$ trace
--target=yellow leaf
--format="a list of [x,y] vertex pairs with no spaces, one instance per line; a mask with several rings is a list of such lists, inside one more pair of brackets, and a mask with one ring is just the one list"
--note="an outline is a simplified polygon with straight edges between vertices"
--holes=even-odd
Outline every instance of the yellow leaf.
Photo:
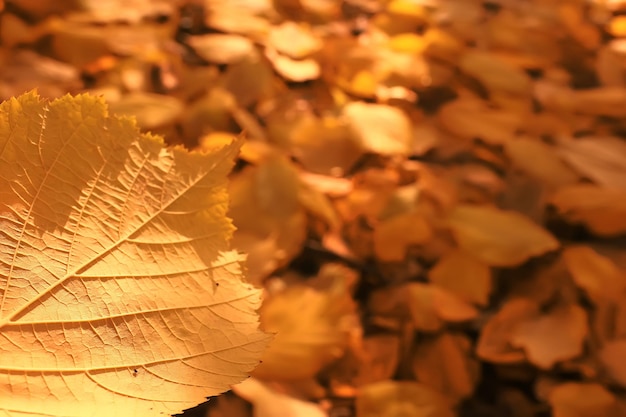
[[494,207],[484,206],[458,205],[448,218],[448,224],[455,236],[460,247],[491,266],[513,266],[521,264],[531,258],[559,248],[559,242],[547,231],[517,212],[500,210]]
[[344,113],[350,121],[354,129],[357,133],[363,147],[367,151],[387,155],[400,154],[405,155],[409,153],[411,149],[412,135],[412,128],[410,120],[402,110],[391,106],[375,104],[370,104],[362,102],[353,102],[344,107]]
[[206,35],[199,35],[190,37],[188,41],[189,44],[199,56],[209,62],[221,64],[228,64],[236,62],[246,57],[251,55],[254,49],[254,45],[251,40],[241,35],[223,34],[208,34]]
[[242,379],[256,366],[268,339],[258,328],[259,291],[242,281],[240,256],[227,250],[232,227],[225,215],[227,208],[226,177],[240,144],[234,142],[208,153],[190,153],[180,148],[164,149],[161,138],[141,134],[131,120],[109,117],[102,99],[84,95],[47,102],[30,93],[0,105],[0,399],[0,412],[6,415],[93,416],[129,415],[154,416],[179,412],[225,390]]
[[349,332],[356,321],[355,312],[355,305],[351,298],[346,280],[335,280],[323,291],[304,285],[295,285],[265,301],[261,310],[261,320],[266,331],[276,333],[276,337],[262,358],[262,364],[254,371],[254,375],[259,378],[293,380],[311,378],[325,365],[341,356],[348,343]]

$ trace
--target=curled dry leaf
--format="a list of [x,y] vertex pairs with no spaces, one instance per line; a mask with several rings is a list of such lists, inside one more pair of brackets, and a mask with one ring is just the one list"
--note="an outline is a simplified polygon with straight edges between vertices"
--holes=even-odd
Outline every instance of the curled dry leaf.
[[423,384],[407,381],[398,382],[394,381],[383,381],[361,387],[356,398],[356,417],[388,417],[405,416],[452,417],[456,414],[452,410],[451,403],[437,391]]
[[227,217],[226,177],[238,149],[237,141],[208,153],[190,153],[180,148],[164,149],[161,138],[141,134],[131,120],[109,117],[101,99],[85,95],[60,99],[47,103],[30,93],[0,105],[0,229],[0,367],[0,412],[9,415],[99,416],[126,415],[156,416],[178,412],[226,390],[255,367],[268,339],[258,328],[259,291],[242,280],[239,254],[227,251],[232,227]]
[[320,39],[312,33],[311,28],[305,25],[288,21],[272,28],[268,37],[268,44],[282,54],[294,59],[301,59],[307,57],[321,49],[322,43]]
[[589,184],[576,184],[559,189],[552,197],[551,202],[556,208],[560,215],[572,223],[580,223],[589,228],[591,232],[600,236],[614,236],[626,233],[626,191],[618,189],[611,189],[603,188]]
[[559,247],[559,242],[548,232],[517,212],[500,210],[494,207],[486,206],[458,205],[447,218],[448,226],[452,231],[460,247],[477,258],[492,266],[513,266],[521,264],[532,257],[544,254]]

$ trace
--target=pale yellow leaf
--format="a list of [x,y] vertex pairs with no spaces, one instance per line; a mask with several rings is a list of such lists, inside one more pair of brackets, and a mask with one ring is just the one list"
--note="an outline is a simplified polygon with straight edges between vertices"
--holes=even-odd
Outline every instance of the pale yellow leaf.
[[405,155],[409,153],[412,142],[412,137],[411,122],[405,113],[401,110],[391,106],[375,104],[370,104],[362,102],[353,102],[344,107],[344,113],[357,133],[362,145],[364,149],[370,152],[386,155],[401,154]]
[[240,256],[227,250],[232,227],[225,215],[227,208],[226,177],[238,149],[237,141],[208,153],[189,153],[181,148],[165,149],[160,138],[141,134],[131,120],[107,116],[103,100],[89,96],[67,97],[48,103],[31,93],[0,105],[0,304],[0,414],[79,417],[124,415],[149,416],[167,415],[195,405],[241,381],[255,367],[268,340],[258,328],[259,291],[242,281]]

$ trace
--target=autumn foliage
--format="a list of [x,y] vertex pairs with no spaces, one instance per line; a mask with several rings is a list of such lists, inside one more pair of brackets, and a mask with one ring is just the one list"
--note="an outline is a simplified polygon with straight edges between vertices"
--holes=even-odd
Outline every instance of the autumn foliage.
[[[483,417],[626,417],[626,55],[626,2],[595,0],[214,0],[71,2],[0,0],[0,100],[0,154],[0,415],[79,415],[97,408],[95,415],[149,415],[156,410],[175,413],[232,387],[232,391],[190,411],[186,415],[249,417]],[[127,338],[121,338],[118,316],[128,317]],[[247,255],[243,270],[240,257],[231,248]],[[114,397],[118,408],[106,409]]]

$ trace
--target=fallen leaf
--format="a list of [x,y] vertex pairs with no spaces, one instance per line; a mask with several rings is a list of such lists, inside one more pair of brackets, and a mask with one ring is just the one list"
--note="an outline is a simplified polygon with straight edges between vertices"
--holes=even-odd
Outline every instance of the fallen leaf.
[[254,376],[261,378],[270,378],[276,380],[293,380],[313,377],[323,366],[340,357],[347,346],[350,332],[356,322],[355,305],[351,298],[346,281],[337,279],[331,282],[328,287],[322,290],[314,289],[307,285],[295,285],[267,299],[260,310],[262,326],[265,331],[276,334],[275,338],[263,356],[261,365],[254,371]]
[[624,179],[626,175],[626,145],[622,139],[614,137],[597,137],[595,138],[583,138],[560,141],[557,150],[562,157],[581,174],[589,178],[598,184],[607,188],[612,188],[626,191],[626,185]]
[[232,388],[235,393],[253,404],[254,411],[253,417],[326,417],[328,414],[322,410],[320,406],[310,402],[300,400],[274,390],[267,385],[255,378],[250,378],[243,382],[233,386]]
[[470,356],[471,341],[460,334],[444,333],[432,339],[425,339],[418,343],[412,356],[412,368],[418,382],[425,384],[443,394],[455,403],[471,395],[479,378],[479,363]]
[[486,206],[459,205],[452,212],[447,219],[449,227],[452,231],[460,247],[477,258],[492,266],[513,266],[521,264],[531,258],[559,248],[559,242],[548,232],[517,212],[500,210],[494,207]]
[[227,208],[226,177],[238,148],[237,141],[210,153],[189,153],[180,148],[163,149],[162,138],[141,134],[131,121],[108,116],[103,100],[85,95],[46,102],[30,93],[0,105],[0,221],[3,232],[0,241],[0,387],[1,409],[6,415],[103,416],[132,414],[150,416],[175,413],[224,391],[241,380],[255,367],[268,339],[258,328],[259,291],[242,281],[239,254],[227,252],[232,227],[225,215]]
[[600,236],[616,236],[626,232],[626,191],[615,189],[603,188],[589,184],[576,184],[559,189],[552,197],[551,202],[566,220],[573,223],[580,223],[589,228],[591,232]]
[[548,400],[552,408],[554,417],[595,417],[599,416],[608,417],[618,417],[620,416],[616,397],[609,391],[601,385],[594,383],[580,383],[571,382],[561,384],[553,388],[549,394]]
[[206,35],[199,35],[190,37],[188,43],[198,55],[207,61],[219,64],[228,64],[236,62],[246,57],[251,55],[255,45],[247,38],[239,35],[225,34],[208,34]]
[[626,387],[626,363],[624,359],[626,356],[626,339],[617,339],[608,343],[602,348],[598,354],[599,361],[605,371],[612,379],[623,387]]
[[380,260],[384,262],[398,262],[403,260],[406,256],[408,248],[412,245],[417,245],[427,243],[431,238],[433,233],[431,228],[423,216],[414,212],[404,213],[382,221],[375,227],[373,239],[375,256]]
[[494,53],[485,52],[475,49],[466,52],[461,58],[459,65],[461,70],[478,79],[488,90],[503,91],[507,93],[525,95],[529,93],[530,89],[530,79],[526,73],[520,69],[513,66],[503,60]]
[[523,350],[512,345],[510,341],[516,326],[528,318],[534,316],[538,308],[537,304],[530,300],[522,298],[518,298],[509,301],[503,305],[497,313],[491,317],[483,327],[476,348],[476,352],[479,357],[484,360],[497,363],[516,363],[521,362],[526,358]]
[[583,344],[588,333],[587,320],[587,315],[584,309],[575,305],[557,307],[545,314],[538,313],[533,318],[527,318],[516,325],[512,332],[510,340],[513,345],[524,349],[530,362],[543,369],[549,369],[558,362],[575,358],[583,352]]
[[626,275],[608,258],[601,255],[588,246],[570,246],[565,249],[562,256],[572,277],[577,285],[585,291],[592,301],[599,303],[605,300],[618,301],[625,295],[626,289]]
[[492,280],[490,268],[483,262],[477,259],[463,250],[453,250],[444,255],[428,273],[429,280],[434,284],[451,292],[466,301],[483,306],[487,304],[492,288]]
[[393,417],[402,416],[425,417],[451,417],[455,415],[451,409],[451,405],[440,393],[423,384],[407,381],[383,381],[361,387],[356,398],[356,417]]
[[514,165],[533,177],[554,187],[562,186],[576,183],[579,179],[578,175],[560,159],[555,148],[544,143],[539,140],[528,138],[517,138],[504,143],[505,150]]
[[110,106],[111,112],[115,114],[135,117],[139,125],[142,129],[149,130],[172,124],[175,121],[183,114],[183,104],[176,98],[168,96],[138,92],[124,95],[120,101],[111,103]]
[[367,151],[387,155],[399,154],[405,155],[410,152],[412,144],[412,136],[411,123],[409,119],[400,109],[385,105],[362,103],[364,102],[353,102],[344,107],[344,114],[350,122],[353,128],[357,134],[363,148]]

